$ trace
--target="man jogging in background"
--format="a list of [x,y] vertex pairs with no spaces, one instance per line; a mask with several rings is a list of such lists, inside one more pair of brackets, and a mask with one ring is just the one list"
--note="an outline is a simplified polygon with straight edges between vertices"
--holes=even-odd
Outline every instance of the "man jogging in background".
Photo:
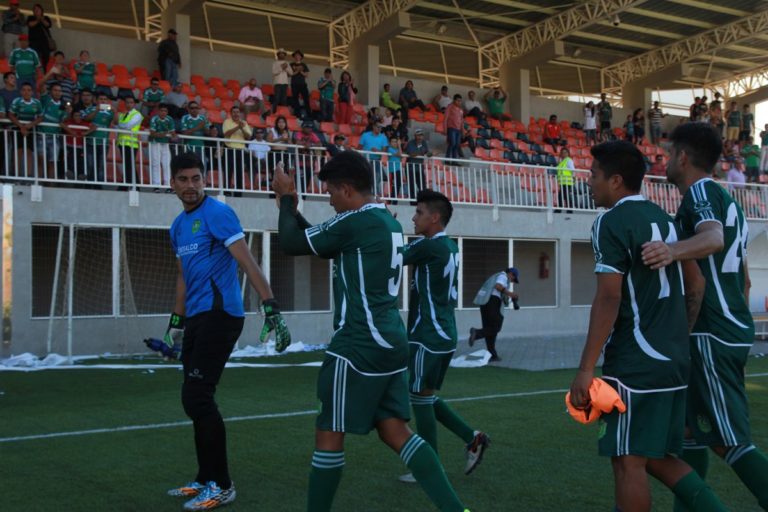
[[509,290],[510,282],[519,284],[519,270],[513,267],[509,267],[505,271],[495,274],[487,279],[473,300],[474,304],[480,306],[482,329],[470,328],[469,343],[471,348],[477,339],[485,339],[487,348],[491,355],[490,362],[501,361],[495,347],[496,338],[502,327],[503,321],[503,310],[511,299],[515,309],[519,309],[518,300],[518,294]]

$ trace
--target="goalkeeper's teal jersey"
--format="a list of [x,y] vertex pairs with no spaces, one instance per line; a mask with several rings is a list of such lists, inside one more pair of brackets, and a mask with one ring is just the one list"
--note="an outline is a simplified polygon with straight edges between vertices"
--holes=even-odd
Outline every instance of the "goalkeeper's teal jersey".
[[404,251],[404,263],[414,265],[412,293],[410,294],[408,333],[409,340],[420,342],[430,351],[439,352],[455,350],[457,341],[455,310],[457,303],[458,270],[460,257],[457,244],[441,232],[430,238],[422,238],[408,244]]
[[341,213],[322,224],[305,229],[305,234],[312,251],[320,257],[333,258],[334,322],[334,333],[327,353],[348,360],[357,371],[369,374],[386,374],[406,370],[408,353],[405,329],[397,305],[403,266],[403,235],[401,226],[386,209],[383,204],[370,203],[357,210]]
[[592,241],[596,262],[595,273],[622,273],[622,293],[620,307],[609,339],[604,349],[603,377],[617,379],[630,388],[638,390],[659,391],[686,387],[690,363],[687,316],[684,295],[681,263],[676,263],[655,271],[641,261],[642,245],[649,241],[660,240],[670,243],[677,241],[677,234],[673,219],[658,206],[638,195],[623,198],[612,208],[597,218],[592,229]]
[[682,201],[676,217],[683,238],[689,238],[695,235],[697,225],[706,222],[717,222],[723,226],[724,244],[723,250],[697,261],[706,281],[705,295],[698,319],[693,329],[694,334],[710,334],[727,343],[752,344],[754,339],[754,323],[744,293],[745,280],[744,265],[748,235],[748,227],[742,210],[725,189],[709,178],[704,178],[693,184],[686,193]]

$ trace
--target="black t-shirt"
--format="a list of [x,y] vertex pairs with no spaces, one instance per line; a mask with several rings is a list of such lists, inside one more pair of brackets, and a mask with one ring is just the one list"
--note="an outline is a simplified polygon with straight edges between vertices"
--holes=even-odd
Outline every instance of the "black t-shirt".
[[[47,26],[42,22],[33,27],[29,26],[29,23],[36,20],[36,16],[28,16],[27,22],[29,41],[30,46],[34,48],[48,48],[48,39],[45,32],[49,30]],[[43,16],[44,22],[51,26],[51,19],[47,16]]]
[[304,75],[299,73],[304,72],[308,73],[309,69],[307,65],[302,62],[297,63],[293,61],[290,65],[294,73],[291,77],[291,87],[306,86],[306,79]]

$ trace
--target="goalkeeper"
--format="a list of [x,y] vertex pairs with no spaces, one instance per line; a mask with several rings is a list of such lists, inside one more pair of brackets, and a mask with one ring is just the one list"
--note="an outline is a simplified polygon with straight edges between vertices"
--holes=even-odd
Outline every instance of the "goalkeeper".
[[247,247],[239,220],[231,207],[205,195],[204,190],[205,179],[203,163],[195,153],[176,155],[171,162],[171,186],[185,209],[173,222],[170,232],[171,243],[177,258],[179,270],[177,279],[175,307],[165,339],[166,343],[177,344],[183,339],[181,357],[184,373],[182,388],[182,402],[185,412],[193,422],[198,471],[193,481],[181,487],[170,490],[169,495],[190,498],[184,505],[184,510],[207,510],[232,502],[235,498],[235,489],[228,472],[225,426],[214,398],[217,385],[229,356],[243,328],[244,312],[237,272],[239,264],[262,300],[266,319],[260,340],[264,342],[270,331],[275,330],[277,351],[283,351],[290,343],[290,335],[281,316],[269,284]]

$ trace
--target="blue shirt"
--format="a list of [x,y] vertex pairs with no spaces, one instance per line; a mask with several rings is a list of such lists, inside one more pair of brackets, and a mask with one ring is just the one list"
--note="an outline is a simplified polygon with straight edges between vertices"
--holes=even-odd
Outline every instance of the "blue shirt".
[[[389,141],[386,135],[382,133],[378,135],[374,135],[372,131],[368,131],[363,133],[360,138],[359,143],[363,150],[368,151],[386,152],[389,145]],[[380,160],[382,156],[378,155],[367,155],[369,160]]]
[[171,243],[176,256],[180,260],[186,289],[186,317],[214,310],[223,310],[231,316],[243,317],[244,313],[241,291],[237,276],[237,262],[229,252],[228,247],[245,236],[238,218],[230,206],[206,196],[200,205],[191,211],[184,211],[174,221],[170,230]]

